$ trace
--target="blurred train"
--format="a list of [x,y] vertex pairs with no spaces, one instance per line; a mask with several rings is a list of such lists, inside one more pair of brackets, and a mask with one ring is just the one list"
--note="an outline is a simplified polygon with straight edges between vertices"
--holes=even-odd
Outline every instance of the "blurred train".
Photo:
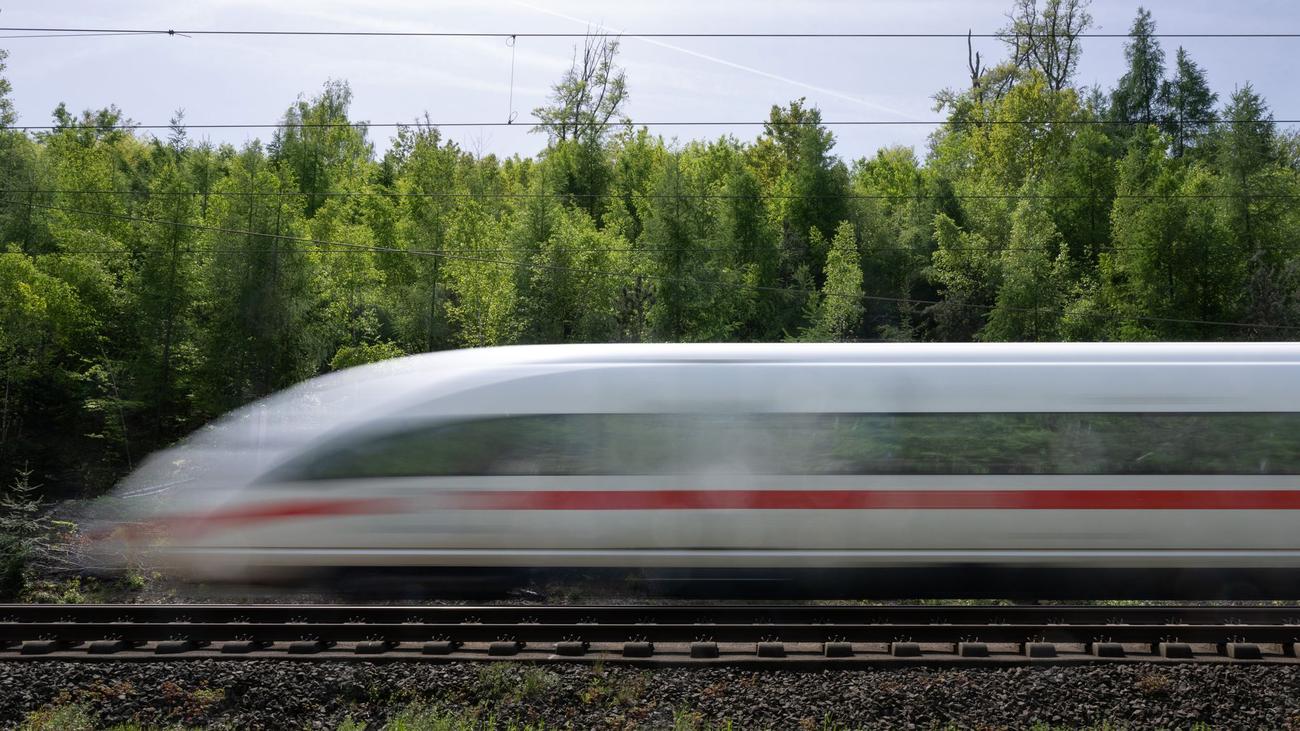
[[149,506],[147,541],[168,566],[201,581],[318,581],[341,586],[379,576],[418,577],[451,586],[485,577],[525,578],[555,568],[607,572],[698,595],[862,597],[1159,598],[1298,598],[1300,589],[1300,344],[1212,344],[812,344],[522,346],[416,355],[322,376],[234,412],[151,459],[118,489],[125,502]]

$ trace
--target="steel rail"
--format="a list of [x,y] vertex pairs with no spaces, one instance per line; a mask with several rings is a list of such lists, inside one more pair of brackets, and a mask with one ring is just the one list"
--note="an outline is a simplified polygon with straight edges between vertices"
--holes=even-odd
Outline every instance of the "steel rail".
[[[432,657],[482,659],[509,657],[741,661],[803,657],[869,662],[904,658],[939,661],[1124,659],[1225,660],[1295,663],[1300,633],[1300,607],[1092,607],[848,606],[758,605],[738,606],[438,606],[230,605],[0,605],[0,660],[43,657],[162,659],[216,654],[264,657]],[[989,652],[992,645],[1011,646],[999,653]]]
[[472,606],[217,604],[131,605],[127,604],[45,605],[0,604],[0,623],[29,622],[296,622],[413,622],[442,623],[485,622],[610,623],[707,624],[765,623],[958,624],[1055,624],[1078,623],[1117,624],[1300,624],[1300,606],[1089,606],[842,605],[760,604],[730,605],[584,605],[564,606],[490,605]]

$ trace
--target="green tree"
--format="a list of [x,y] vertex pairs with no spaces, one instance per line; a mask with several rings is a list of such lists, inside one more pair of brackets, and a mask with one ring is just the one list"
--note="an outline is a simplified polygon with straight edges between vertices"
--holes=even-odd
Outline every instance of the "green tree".
[[1199,166],[1187,167],[1166,156],[1166,139],[1151,127],[1135,138],[1119,168],[1118,193],[1113,212],[1113,251],[1104,254],[1100,262],[1103,286],[1118,318],[1112,336],[1125,339],[1198,339],[1222,337],[1223,331],[1196,324],[1198,320],[1230,321],[1239,318],[1245,271],[1242,241],[1225,230],[1223,217],[1215,214],[1217,184],[1211,171]]
[[198,239],[199,205],[177,160],[185,150],[172,149],[173,158],[164,164],[154,178],[145,211],[150,222],[142,226],[140,233],[141,247],[139,263],[127,281],[127,291],[133,316],[135,350],[132,369],[140,400],[149,404],[152,435],[155,445],[176,438],[188,423],[185,401],[196,356],[194,311],[198,273],[194,250]]
[[1191,59],[1183,48],[1179,47],[1177,51],[1173,79],[1163,82],[1161,89],[1161,105],[1166,111],[1160,128],[1173,139],[1172,154],[1176,157],[1181,157],[1190,149],[1194,149],[1214,130],[1217,115],[1214,109],[1219,96],[1211,91],[1203,70]]
[[[1246,319],[1257,324],[1285,325],[1296,321],[1295,287],[1300,281],[1296,275],[1294,253],[1289,247],[1300,227],[1293,199],[1300,191],[1295,170],[1282,167],[1282,154],[1271,111],[1262,97],[1247,84],[1235,90],[1223,112],[1224,121],[1214,139],[1215,163],[1219,173],[1221,212],[1225,233],[1241,246],[1242,254],[1247,260],[1247,290]],[[1274,337],[1276,332],[1260,330],[1256,337]]]
[[934,250],[933,223],[936,213],[950,201],[943,194],[945,186],[934,184],[910,148],[890,147],[878,151],[873,159],[862,159],[854,164],[852,193],[859,197],[854,201],[853,218],[857,226],[864,261],[871,266],[864,272],[866,291],[897,299],[895,303],[880,301],[865,302],[867,323],[874,323],[885,337],[896,340],[909,340],[918,337],[920,313],[914,300],[933,297],[926,274]]
[[1082,53],[1081,35],[1092,26],[1092,17],[1088,12],[1089,0],[1044,0],[1041,9],[1038,0],[1015,0],[1009,25],[998,33],[1011,54],[1011,62],[1018,69],[1040,73],[1052,91],[1060,91],[1067,87],[1074,76]]
[[398,345],[408,352],[430,351],[451,346],[451,327],[446,318],[445,254],[449,247],[448,234],[453,213],[468,191],[462,181],[463,154],[454,143],[442,141],[440,131],[425,124],[400,128],[389,159],[396,175],[395,188],[397,199],[394,251],[376,253],[377,266],[383,275],[384,299],[392,321]]
[[517,315],[516,280],[509,252],[501,252],[506,239],[498,221],[487,215],[478,201],[469,201],[458,207],[451,220],[447,235],[449,254],[444,265],[449,294],[445,308],[459,345],[474,347],[509,344],[515,342],[522,327]]
[[862,283],[863,275],[859,254],[857,238],[852,223],[845,221],[839,225],[829,246],[823,286],[813,304],[812,324],[802,332],[801,340],[838,341],[852,340],[858,331],[864,312]]
[[806,106],[802,98],[785,107],[773,106],[761,137],[753,150],[754,162],[760,179],[771,196],[770,212],[780,236],[784,270],[787,276],[800,266],[805,264],[819,275],[824,271],[825,249],[813,247],[808,234],[815,229],[824,243],[838,224],[848,216],[845,198],[849,185],[847,167],[833,155],[835,136],[821,121],[821,112],[814,107]]
[[13,191],[24,189],[32,192],[47,186],[38,161],[39,149],[28,136],[16,130],[7,129],[18,121],[11,96],[12,86],[4,74],[8,52],[0,48],[0,139],[0,179],[6,189],[0,199],[0,244],[11,242],[21,243],[31,251],[37,241],[48,238],[41,225],[43,220],[42,209],[35,209],[32,204],[49,204],[50,198],[31,192],[25,194]]
[[968,341],[974,338],[984,323],[983,315],[991,306],[997,291],[997,277],[1000,271],[997,252],[982,234],[963,230],[955,220],[944,211],[934,216],[934,237],[937,245],[933,254],[930,274],[941,297],[940,301],[929,308],[927,313],[934,321],[935,334],[939,340]]
[[562,214],[550,236],[532,256],[528,270],[530,296],[524,299],[527,341],[536,343],[605,342],[619,339],[615,309],[621,281],[616,273],[627,270],[627,241],[607,230],[598,230],[585,211],[575,210]]
[[1124,48],[1128,69],[1112,92],[1110,112],[1112,119],[1120,124],[1115,131],[1125,137],[1131,136],[1130,123],[1154,124],[1159,122],[1163,116],[1161,101],[1161,84],[1164,71],[1164,54],[1155,35],[1156,26],[1150,12],[1140,6],[1129,32],[1129,39]]
[[740,152],[729,157],[720,181],[720,197],[712,217],[715,232],[710,238],[718,255],[717,273],[734,272],[733,286],[719,293],[728,312],[719,316],[722,320],[741,323],[738,337],[747,340],[769,340],[777,338],[787,324],[785,296],[780,291],[780,257],[779,240],[772,230],[768,210],[759,179]]
[[[624,71],[616,64],[619,42],[605,34],[598,33],[586,36],[581,52],[575,47],[571,67],[552,88],[550,103],[532,111],[539,124],[532,130],[546,133],[550,144],[546,156],[556,174],[559,193],[568,197],[570,204],[581,206],[595,219],[602,208],[612,175],[605,152],[605,142],[615,130],[628,97]],[[628,125],[627,119],[622,119],[623,127]]]
[[1063,290],[1064,243],[1049,211],[1050,203],[1037,194],[1037,188],[1031,183],[1017,206],[1012,219],[1010,238],[998,257],[998,286],[995,305],[987,314],[987,323],[979,336],[982,340],[1005,341],[1040,341],[1057,339]]
[[287,386],[313,373],[316,361],[308,337],[307,315],[312,311],[313,262],[306,245],[282,237],[301,237],[303,208],[300,197],[288,194],[298,189],[292,175],[271,165],[257,142],[245,147],[226,178],[216,185],[206,224],[212,228],[200,239],[208,253],[202,269],[201,297],[196,309],[202,327],[200,376],[196,397],[202,413],[214,415]]
[[617,120],[628,97],[625,72],[616,64],[620,41],[603,33],[594,33],[586,36],[581,53],[575,46],[572,64],[558,83],[553,86],[549,104],[535,109],[532,114],[539,121],[534,131],[544,132],[552,143],[575,140],[581,143],[601,143],[612,131],[611,123]]
[[331,80],[326,82],[321,93],[309,101],[301,97],[288,109],[268,148],[272,161],[284,164],[292,173],[304,198],[306,214],[310,216],[324,203],[329,193],[358,190],[368,174],[373,148],[367,140],[367,124],[351,122],[348,115],[353,93],[346,81]]
[[644,251],[644,259],[653,282],[655,298],[649,313],[649,323],[656,338],[669,341],[683,340],[693,330],[699,305],[705,299],[696,281],[704,253],[700,249],[701,232],[696,228],[697,217],[693,209],[699,200],[691,195],[683,168],[683,153],[675,153],[668,156],[652,184],[652,197],[640,248]]
[[97,324],[72,285],[38,267],[36,259],[12,247],[0,255],[0,319],[0,441],[0,464],[15,466],[29,464],[41,481],[62,482],[84,462],[76,453],[87,446],[78,437],[85,431],[78,422],[85,419],[80,400],[78,351],[92,345]]

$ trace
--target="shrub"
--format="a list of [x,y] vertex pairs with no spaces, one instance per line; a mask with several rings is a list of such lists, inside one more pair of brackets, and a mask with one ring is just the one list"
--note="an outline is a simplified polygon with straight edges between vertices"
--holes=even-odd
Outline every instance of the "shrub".
[[31,484],[31,469],[19,469],[14,481],[0,495],[0,600],[13,601],[21,594],[26,585],[27,565],[41,544],[48,526],[42,510],[43,505],[38,493],[40,486]]

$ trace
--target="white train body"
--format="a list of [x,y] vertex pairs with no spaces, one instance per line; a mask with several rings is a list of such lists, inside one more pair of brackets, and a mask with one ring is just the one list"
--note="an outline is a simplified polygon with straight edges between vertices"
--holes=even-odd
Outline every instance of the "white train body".
[[122,487],[122,494],[157,493],[158,520],[171,530],[162,552],[167,561],[199,578],[246,578],[295,571],[406,567],[481,569],[574,567],[753,572],[847,572],[866,581],[885,572],[922,581],[930,568],[982,576],[1025,570],[1075,583],[1106,571],[1127,581],[1205,575],[1268,583],[1265,595],[1284,594],[1300,567],[1300,345],[1262,344],[984,344],[531,346],[417,355],[318,378],[234,413],[152,460]]

